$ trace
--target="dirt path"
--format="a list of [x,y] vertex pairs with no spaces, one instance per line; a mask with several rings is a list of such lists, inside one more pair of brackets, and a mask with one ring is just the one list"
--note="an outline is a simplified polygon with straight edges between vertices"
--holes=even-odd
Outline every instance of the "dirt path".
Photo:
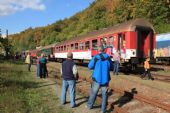
[[[70,108],[69,105],[70,105],[69,100],[70,100],[69,95],[69,90],[67,93],[67,98],[66,96],[67,100],[66,98],[67,103],[64,105],[63,106],[64,108],[68,110],[73,112],[74,113],[82,113],[80,112],[87,113],[96,113],[100,112],[100,107],[96,106],[93,107],[95,108],[90,110],[87,108],[85,108],[85,106],[87,102],[87,97],[84,96],[80,94],[79,95],[77,91],[76,94],[76,101],[77,107],[73,108]],[[56,79],[49,77],[49,78],[42,80],[46,82],[46,84],[49,84],[49,86],[52,90],[53,92],[51,93],[55,93],[58,98],[60,99],[61,95],[61,86],[58,84]],[[33,67],[34,69],[37,67]],[[59,103],[58,103],[59,105],[61,104]],[[53,75],[48,75],[51,76]],[[57,111],[55,112],[57,113]]]

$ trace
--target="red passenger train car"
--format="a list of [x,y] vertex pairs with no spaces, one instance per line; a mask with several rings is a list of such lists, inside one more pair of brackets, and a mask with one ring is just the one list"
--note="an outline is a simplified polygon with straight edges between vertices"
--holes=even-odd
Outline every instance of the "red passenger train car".
[[116,50],[120,50],[121,57],[121,61],[123,62],[134,63],[139,63],[143,58],[148,57],[153,57],[153,50],[156,46],[156,34],[153,27],[147,20],[143,19],[134,19],[136,20],[131,20],[121,24],[111,27],[88,33],[84,35],[73,38],[57,44],[56,45],[53,52],[56,59],[65,59],[67,56],[67,52],[69,51],[73,52],[73,59],[82,60],[90,60],[94,55],[98,54],[97,47],[101,45],[105,45],[105,52],[112,56],[114,47]]
[[29,52],[32,57],[35,58],[38,56],[39,50],[37,49],[33,49],[35,50],[30,50]]

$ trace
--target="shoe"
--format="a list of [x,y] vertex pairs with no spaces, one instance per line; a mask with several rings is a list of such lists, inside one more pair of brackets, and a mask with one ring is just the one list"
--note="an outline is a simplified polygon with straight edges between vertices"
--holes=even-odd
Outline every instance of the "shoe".
[[91,108],[89,108],[86,104],[85,107],[85,108],[89,109],[93,109]]
[[67,102],[62,103],[61,101],[61,105],[67,104],[65,103]]
[[76,103],[75,105],[69,107],[71,108],[75,108],[76,107]]
[[85,104],[85,108],[88,108],[87,104],[86,106]]

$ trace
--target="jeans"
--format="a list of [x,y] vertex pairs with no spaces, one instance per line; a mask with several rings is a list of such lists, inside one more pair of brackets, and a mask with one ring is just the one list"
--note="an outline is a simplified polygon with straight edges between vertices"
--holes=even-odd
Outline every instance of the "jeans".
[[114,61],[114,65],[113,63],[114,66],[113,69],[113,73],[119,74],[118,73],[119,69],[119,61]]
[[69,86],[70,96],[70,107],[75,107],[75,80],[63,80],[62,86],[61,99],[61,104],[65,104],[66,100],[66,93]]
[[40,77],[40,64],[37,64],[37,77]]
[[107,99],[107,85],[103,85],[103,86],[94,81],[92,85],[92,90],[91,88],[90,96],[87,103],[88,108],[91,109],[93,106],[95,100],[98,92],[99,90],[99,88],[101,88],[102,94],[102,100],[101,111],[104,112],[106,111]]

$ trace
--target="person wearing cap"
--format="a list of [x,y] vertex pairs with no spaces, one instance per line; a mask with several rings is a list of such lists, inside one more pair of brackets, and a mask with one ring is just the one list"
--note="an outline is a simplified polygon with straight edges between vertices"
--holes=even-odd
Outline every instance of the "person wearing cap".
[[70,96],[70,107],[72,108],[76,106],[75,101],[75,95],[76,83],[76,79],[78,74],[76,65],[72,59],[73,58],[73,54],[70,52],[68,52],[67,55],[67,59],[62,63],[61,70],[61,74],[63,79],[62,84],[61,100],[61,103],[63,106],[66,102],[66,93],[69,86]]
[[112,61],[111,61],[109,56],[103,52],[104,48],[101,46],[99,46],[98,49],[99,54],[95,55],[91,60],[88,65],[88,68],[91,70],[93,70],[92,76],[92,80],[93,80],[92,86],[90,94],[86,107],[90,109],[92,109],[98,92],[101,87],[102,95],[102,99],[101,112],[104,113],[106,111],[107,99],[107,89],[110,79],[110,69],[112,65]]

